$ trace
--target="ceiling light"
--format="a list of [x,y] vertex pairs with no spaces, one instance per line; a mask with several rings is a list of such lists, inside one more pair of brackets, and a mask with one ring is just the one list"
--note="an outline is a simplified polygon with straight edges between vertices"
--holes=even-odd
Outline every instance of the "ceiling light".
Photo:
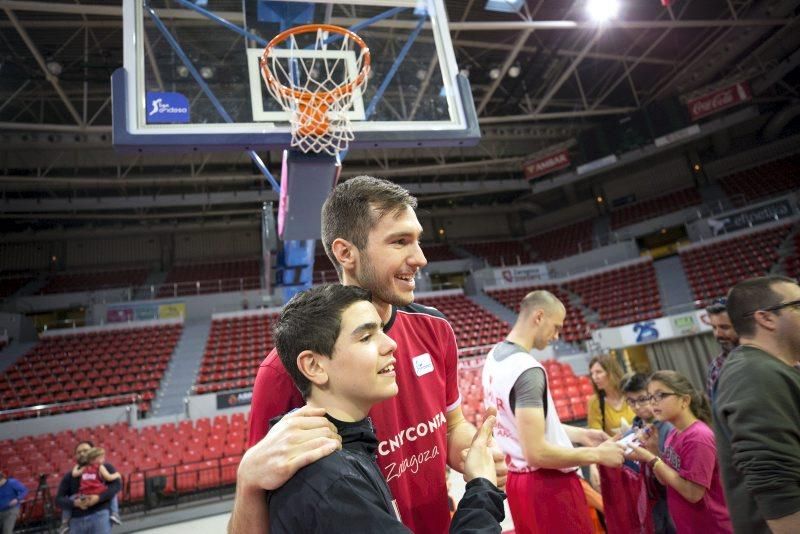
[[516,78],[520,75],[521,71],[521,67],[517,64],[513,64],[508,70],[508,75],[512,78]]
[[200,73],[202,77],[203,78],[207,80],[212,78],[214,75],[214,69],[208,66],[200,68]]
[[179,77],[184,78],[188,77],[189,73],[189,71],[187,67],[183,65],[179,65],[176,70]]
[[46,63],[46,68],[51,74],[55,76],[59,76],[62,72],[62,65],[56,61],[52,60]]
[[591,19],[601,23],[616,18],[619,11],[619,4],[618,0],[587,0],[586,10]]
[[416,73],[416,75],[417,79],[421,81],[425,79],[427,77],[427,73],[426,70],[422,69],[419,69]]
[[469,78],[470,72],[469,68],[462,68],[459,72],[461,75],[467,78]]
[[500,69],[497,68],[493,68],[489,71],[489,75],[491,79],[495,80],[499,78],[500,76]]

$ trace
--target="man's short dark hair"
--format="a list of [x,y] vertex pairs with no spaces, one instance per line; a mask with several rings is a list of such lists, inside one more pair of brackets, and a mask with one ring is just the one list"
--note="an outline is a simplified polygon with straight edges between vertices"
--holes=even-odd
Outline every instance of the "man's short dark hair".
[[316,287],[296,294],[284,307],[280,317],[274,328],[274,335],[277,351],[284,366],[305,399],[311,391],[311,383],[297,368],[297,357],[306,349],[328,357],[332,356],[333,350],[341,328],[341,319],[343,311],[351,305],[360,301],[372,301],[370,292],[355,286],[344,286],[337,284],[330,284]]
[[757,322],[751,313],[780,304],[781,296],[773,291],[773,286],[780,283],[797,284],[795,280],[784,276],[776,275],[771,275],[744,280],[738,283],[729,291],[727,299],[727,308],[732,325],[738,334],[743,337],[755,336]]
[[623,393],[630,393],[640,391],[647,390],[647,385],[649,380],[647,376],[641,373],[634,373],[623,376],[620,386],[620,391]]
[[80,440],[76,445],[74,450],[77,451],[78,447],[83,444],[87,444],[92,448],[94,448],[94,444],[92,441],[88,440]]
[[718,315],[723,313],[727,313],[727,298],[723,297],[715,300],[708,306],[707,306],[705,310],[708,315]]
[[332,242],[339,237],[346,240],[362,250],[366,247],[369,232],[378,220],[388,214],[396,214],[409,207],[413,209],[417,208],[417,200],[404,188],[387,180],[366,176],[358,176],[337,185],[330,194],[323,205],[322,210],[321,236],[325,252],[337,271],[341,279],[342,269],[332,252]]

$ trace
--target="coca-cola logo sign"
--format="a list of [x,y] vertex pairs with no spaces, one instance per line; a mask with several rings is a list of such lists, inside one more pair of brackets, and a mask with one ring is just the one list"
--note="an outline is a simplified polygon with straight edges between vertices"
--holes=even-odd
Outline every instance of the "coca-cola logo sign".
[[690,100],[687,103],[691,120],[696,120],[715,113],[751,99],[752,95],[749,87],[746,82],[741,82],[736,84]]
[[529,161],[523,164],[523,169],[526,179],[530,180],[535,178],[566,167],[570,165],[569,156],[567,150],[563,150],[557,153],[548,155],[538,159]]

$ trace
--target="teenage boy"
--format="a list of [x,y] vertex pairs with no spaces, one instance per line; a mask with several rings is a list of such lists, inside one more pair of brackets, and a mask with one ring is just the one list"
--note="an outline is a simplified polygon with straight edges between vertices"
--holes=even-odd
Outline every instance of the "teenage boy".
[[[363,175],[336,185],[322,208],[322,239],[325,250],[338,272],[343,285],[361,287],[371,292],[373,303],[381,319],[384,333],[399,344],[395,352],[397,380],[401,387],[398,395],[374,407],[369,414],[376,425],[378,440],[378,463],[397,503],[403,523],[417,534],[440,534],[447,531],[450,520],[445,474],[447,464],[463,473],[462,451],[469,447],[477,429],[463,418],[457,380],[457,346],[453,329],[443,315],[435,309],[413,304],[416,275],[427,263],[419,243],[422,228],[415,214],[416,199],[399,185]],[[249,451],[237,472],[237,493],[228,531],[237,534],[261,533],[268,522],[263,491],[279,488],[297,469],[334,451],[341,443],[335,427],[323,417],[324,411],[307,407],[268,430],[270,420],[303,405],[303,400],[280,360],[274,349],[260,366],[254,386],[250,420]],[[507,469],[502,452],[493,451],[499,488],[504,486]]]
[[[635,473],[640,482],[640,492],[636,497],[641,496],[643,491],[645,499],[631,500],[624,505],[635,511],[644,528],[643,532],[655,532],[655,534],[674,534],[676,530],[668,512],[666,497],[666,489],[656,478],[650,466],[642,462],[626,461],[623,470],[632,468],[630,474]],[[650,396],[647,390],[648,377],[640,373],[626,375],[619,386],[627,403],[636,414],[630,432],[637,432],[649,427],[648,440],[641,444],[654,454],[660,455],[664,450],[664,444],[668,433],[673,427],[670,423],[657,421],[652,411]],[[634,506],[638,502],[647,502],[647,509],[642,510],[640,506]]]
[[[291,533],[410,532],[399,520],[395,503],[376,461],[378,442],[372,422],[367,416],[374,405],[397,395],[395,342],[382,331],[382,322],[366,290],[352,286],[326,285],[299,293],[285,306],[275,330],[275,340],[282,363],[308,405],[325,409],[327,418],[335,425],[342,440],[343,449],[299,470],[285,485],[269,494],[269,529],[272,534]],[[491,452],[487,446],[494,418],[490,417],[473,442],[465,461],[466,493],[451,523],[451,532],[500,532],[499,522],[503,520],[503,494],[494,486],[495,468]]]

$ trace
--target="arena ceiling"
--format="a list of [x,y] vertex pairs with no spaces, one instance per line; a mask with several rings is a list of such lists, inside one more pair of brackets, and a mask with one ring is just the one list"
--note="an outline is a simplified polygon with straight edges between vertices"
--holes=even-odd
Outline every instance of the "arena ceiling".
[[[345,175],[368,173],[386,176],[409,186],[429,208],[445,210],[484,203],[537,214],[592,196],[591,182],[534,196],[519,170],[524,159],[545,148],[572,141],[578,133],[609,117],[622,116],[661,99],[680,96],[743,79],[765,80],[755,102],[791,102],[799,97],[800,81],[795,67],[800,46],[800,0],[672,0],[666,8],[660,0],[623,0],[620,17],[601,26],[587,17],[584,0],[529,0],[518,14],[487,12],[484,0],[446,0],[458,67],[468,72],[483,136],[476,148],[351,151],[345,163]],[[226,221],[254,222],[261,201],[273,195],[245,154],[119,155],[111,148],[110,75],[123,64],[121,2],[109,0],[0,0],[0,228],[5,233],[61,227]],[[210,0],[207,7],[217,12],[241,12],[241,0]],[[276,168],[279,154],[266,156]]]

